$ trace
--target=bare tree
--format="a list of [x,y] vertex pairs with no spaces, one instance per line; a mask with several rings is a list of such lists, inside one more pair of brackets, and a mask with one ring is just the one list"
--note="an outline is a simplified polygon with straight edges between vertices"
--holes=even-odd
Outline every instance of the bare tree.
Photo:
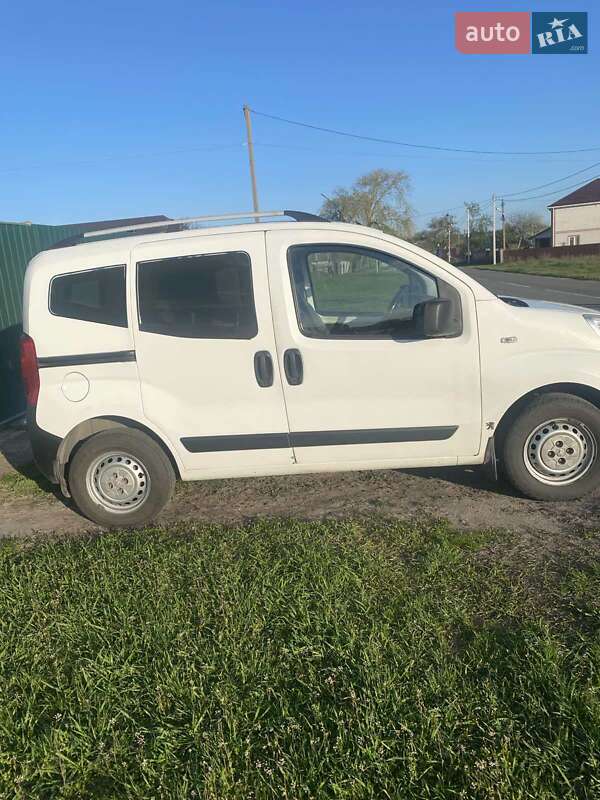
[[509,247],[520,248],[526,246],[527,240],[543,229],[546,225],[544,218],[539,213],[533,212],[516,212],[508,216],[506,224],[507,242]]
[[413,230],[412,211],[407,198],[410,185],[409,175],[402,171],[391,171],[383,169],[376,169],[360,177],[348,188],[337,188],[321,207],[320,214],[328,219],[350,222],[376,228],[386,232],[406,238],[411,237]]

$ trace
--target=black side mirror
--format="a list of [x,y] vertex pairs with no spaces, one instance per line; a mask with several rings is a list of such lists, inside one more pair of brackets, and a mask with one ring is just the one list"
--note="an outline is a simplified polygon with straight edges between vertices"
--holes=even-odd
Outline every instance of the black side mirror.
[[417,335],[422,338],[436,338],[454,335],[456,326],[453,317],[453,305],[451,300],[442,298],[428,300],[417,304],[414,309],[413,318]]

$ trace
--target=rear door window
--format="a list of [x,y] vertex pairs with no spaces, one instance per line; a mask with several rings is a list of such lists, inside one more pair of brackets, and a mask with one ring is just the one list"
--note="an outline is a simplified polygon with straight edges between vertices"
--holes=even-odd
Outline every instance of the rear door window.
[[257,335],[258,330],[253,291],[250,255],[244,252],[227,252],[160,259],[138,263],[139,330],[182,338],[231,339],[250,339]]
[[127,328],[126,289],[125,266],[111,266],[70,273],[56,276],[52,280],[50,288],[49,307],[52,315],[73,319]]

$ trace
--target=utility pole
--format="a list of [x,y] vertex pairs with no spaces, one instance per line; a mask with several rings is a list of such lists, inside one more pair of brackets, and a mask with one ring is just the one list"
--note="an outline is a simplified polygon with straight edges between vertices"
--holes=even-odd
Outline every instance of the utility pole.
[[501,203],[501,211],[502,233],[502,249],[505,250],[506,248],[506,239],[505,216],[505,209],[504,198],[502,198]]
[[447,229],[447,261],[451,264],[451,218],[449,214],[446,215]]
[[470,234],[470,208],[471,207],[467,206],[467,228],[466,232],[467,238],[467,263],[470,264],[471,258]]
[[254,151],[252,133],[251,118],[250,114],[251,110],[247,105],[243,105],[243,110],[245,118],[247,137],[247,143],[249,163],[253,201],[253,209],[255,212],[259,211],[259,205],[255,170]]
[[493,227],[492,239],[493,259],[493,265],[496,265],[497,261],[496,256],[496,195],[492,193]]

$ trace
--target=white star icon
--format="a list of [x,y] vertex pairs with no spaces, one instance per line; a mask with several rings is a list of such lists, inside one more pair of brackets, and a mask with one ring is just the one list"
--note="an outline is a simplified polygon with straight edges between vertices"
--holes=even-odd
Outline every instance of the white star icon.
[[552,21],[553,22],[547,24],[551,25],[551,27],[553,30],[557,28],[562,28],[563,24],[568,21],[568,18],[560,20],[555,17]]

